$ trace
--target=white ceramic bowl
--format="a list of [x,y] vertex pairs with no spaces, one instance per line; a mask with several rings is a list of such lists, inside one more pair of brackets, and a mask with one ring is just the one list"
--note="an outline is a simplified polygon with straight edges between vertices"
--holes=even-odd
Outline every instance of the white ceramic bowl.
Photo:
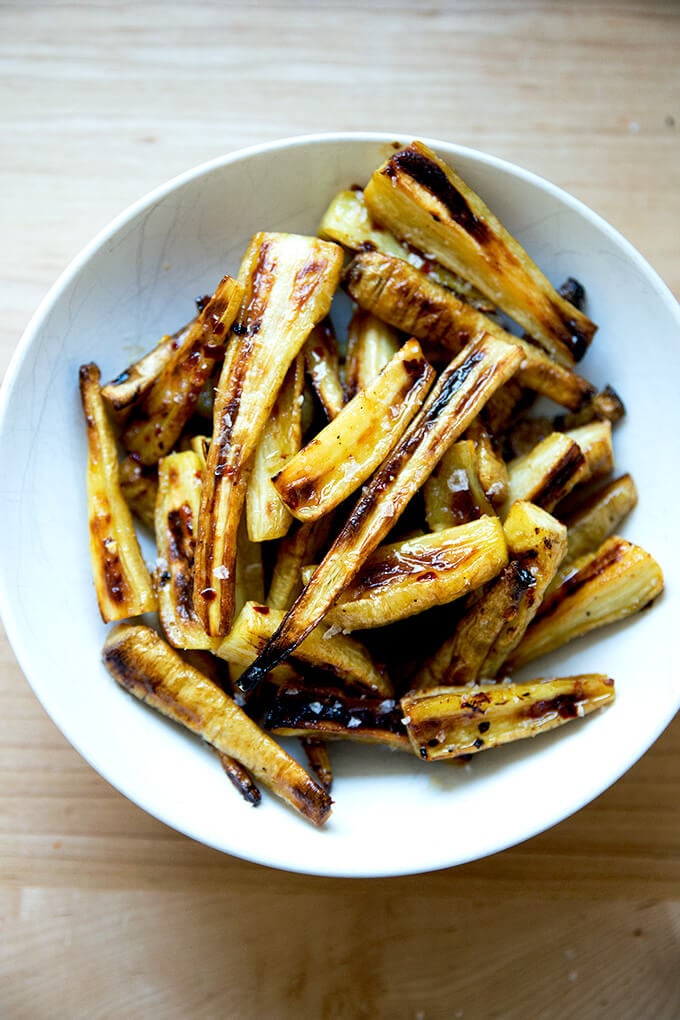
[[639,254],[602,219],[553,185],[496,158],[443,142],[430,142],[488,202],[556,284],[571,274],[587,285],[590,315],[601,326],[582,369],[596,384],[612,383],[625,400],[629,414],[614,432],[618,468],[634,473],[641,501],[622,531],[656,555],[665,569],[668,589],[651,611],[575,643],[537,666],[536,674],[606,671],[617,680],[618,699],[608,710],[531,741],[478,756],[468,768],[423,764],[414,757],[354,745],[333,746],[335,811],[325,830],[319,832],[267,793],[257,811],[246,805],[227,783],[217,759],[199,741],[126,695],[105,672],[99,655],[106,630],[99,618],[90,574],[84,480],[85,436],[77,390],[78,365],[96,359],[107,379],[191,315],[193,297],[211,290],[224,272],[235,272],[247,242],[256,229],[314,232],[327,202],[341,187],[363,182],[385,157],[394,136],[357,134],[300,138],[248,149],[192,170],[152,193],[120,216],[84,250],[51,290],[25,333],[5,379],[0,407],[0,609],[14,651],[39,700],[74,747],[122,793],[168,825],[223,851],[283,869],[336,876],[379,876],[427,871],[476,859],[520,842],[570,815],[601,793],[643,754],[672,718],[680,703],[677,646],[680,549],[675,511],[678,495],[677,387],[680,376],[680,317],[675,299]]

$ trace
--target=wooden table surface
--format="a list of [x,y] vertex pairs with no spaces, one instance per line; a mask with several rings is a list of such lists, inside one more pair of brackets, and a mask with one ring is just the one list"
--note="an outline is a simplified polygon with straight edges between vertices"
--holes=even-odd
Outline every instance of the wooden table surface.
[[[680,718],[632,770],[596,802],[549,832],[493,858],[431,875],[374,881],[326,880],[285,874],[223,856],[167,829],[113,791],[74,751],[43,713],[3,639],[0,643],[0,1016],[33,1020],[80,1017],[377,1018],[679,1018],[680,1010]],[[196,163],[248,144],[293,134],[338,129],[380,129],[446,138],[508,158],[558,183],[600,212],[632,241],[680,296],[680,6],[675,2],[470,0],[428,5],[400,0],[365,2],[38,3],[0,3],[2,182],[0,369],[3,373],[23,328],[49,285],[89,238],[134,198]],[[642,684],[653,684],[652,652]]]

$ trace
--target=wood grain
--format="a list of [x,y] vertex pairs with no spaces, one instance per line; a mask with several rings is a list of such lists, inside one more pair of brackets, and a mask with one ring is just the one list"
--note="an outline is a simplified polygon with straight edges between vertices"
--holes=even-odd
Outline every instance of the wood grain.
[[[118,795],[72,750],[39,707],[4,638],[0,639],[0,1014],[15,1020],[70,1017],[403,1018],[678,1018],[680,1010],[680,722],[676,720],[644,758],[596,802],[555,828],[494,858],[436,874],[375,881],[324,880],[280,873],[218,854],[167,829]],[[680,295],[680,178],[680,8],[674,1],[414,3],[410,2],[62,3],[4,2],[0,7],[0,131],[3,138],[0,363],[2,373],[30,316],[57,275],[88,240],[130,201],[187,167],[247,144],[296,133],[349,129],[380,129],[443,137],[506,157],[566,187],[621,229]]]

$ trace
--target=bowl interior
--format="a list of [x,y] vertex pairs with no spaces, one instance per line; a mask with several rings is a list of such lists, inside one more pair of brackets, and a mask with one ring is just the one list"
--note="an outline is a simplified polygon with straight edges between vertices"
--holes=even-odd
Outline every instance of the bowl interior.
[[5,381],[0,411],[0,489],[5,525],[0,534],[0,606],[9,636],[24,672],[49,714],[81,754],[121,792],[167,824],[221,850],[277,867],[329,875],[388,875],[430,870],[478,858],[523,840],[572,813],[604,790],[648,748],[672,717],[680,702],[676,645],[671,638],[679,607],[674,584],[680,557],[673,507],[677,494],[677,438],[672,428],[680,366],[680,324],[675,300],[639,255],[603,221],[553,186],[503,162],[441,142],[432,143],[482,195],[556,285],[571,274],[587,286],[589,313],[601,328],[581,368],[597,385],[612,384],[624,399],[629,414],[614,432],[617,471],[630,470],[639,486],[640,503],[622,531],[657,555],[669,585],[653,611],[579,641],[535,665],[532,676],[606,671],[618,681],[614,707],[534,741],[480,755],[469,766],[427,765],[405,755],[359,746],[333,746],[335,810],[327,828],[319,833],[268,794],[256,812],[233,793],[216,758],[197,740],[122,693],[104,670],[99,654],[106,631],[99,618],[90,573],[84,479],[86,447],[77,390],[78,366],[95,359],[107,380],[192,315],[194,297],[211,291],[224,272],[235,273],[249,238],[257,229],[314,233],[326,204],[338,189],[364,181],[388,153],[391,136],[328,136],[260,147],[193,171],[138,203],[92,243],[54,287],[28,329]]

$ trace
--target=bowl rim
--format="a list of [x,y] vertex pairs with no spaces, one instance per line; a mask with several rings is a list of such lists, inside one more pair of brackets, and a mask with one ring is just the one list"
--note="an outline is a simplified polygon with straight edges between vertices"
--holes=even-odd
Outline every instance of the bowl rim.
[[[461,156],[519,179],[555,198],[603,232],[621,249],[652,286],[675,320],[680,338],[680,305],[669,287],[631,242],[599,214],[560,186],[513,162],[468,146],[409,132],[340,131],[293,135],[245,147],[192,166],[152,189],[126,207],[96,233],[65,267],[39,303],[11,356],[0,390],[0,435],[4,431],[17,376],[34,340],[47,316],[64,291],[89,261],[120,229],[174,191],[195,180],[231,165],[268,153],[323,143],[392,143],[400,139],[419,138],[427,145],[450,156]],[[90,752],[83,749],[69,722],[48,706],[39,685],[30,675],[29,652],[22,636],[22,629],[13,613],[10,586],[4,569],[0,566],[0,614],[10,645],[25,678],[36,697],[53,722],[76,751],[102,778],[143,810],[167,826],[219,851],[250,862],[293,873],[343,878],[390,877],[438,871],[495,855],[513,846],[517,846],[549,829],[596,799],[640,760],[671,722],[680,707],[680,688],[674,712],[658,720],[651,741],[622,768],[618,765],[599,779],[595,791],[579,796],[566,812],[563,807],[547,813],[538,824],[532,824],[520,839],[511,834],[479,853],[433,863],[429,861],[411,866],[386,866],[368,870],[325,868],[322,854],[313,867],[283,863],[265,846],[246,853],[224,847],[192,832],[190,826],[181,826],[138,798],[129,796]]]

